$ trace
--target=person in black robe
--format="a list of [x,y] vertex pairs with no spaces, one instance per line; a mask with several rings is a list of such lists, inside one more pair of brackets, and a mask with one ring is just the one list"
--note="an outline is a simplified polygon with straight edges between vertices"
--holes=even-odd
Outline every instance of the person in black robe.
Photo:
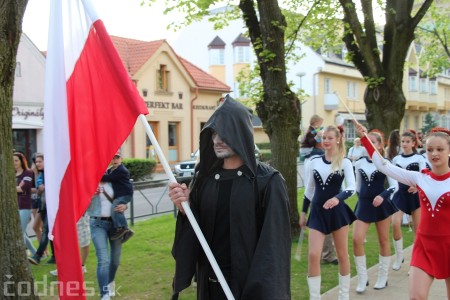
[[284,178],[276,169],[256,160],[250,110],[227,95],[223,102],[216,110],[205,125],[200,134],[200,160],[196,167],[196,173],[189,189],[183,184],[169,183],[169,197],[180,210],[177,219],[174,243],[172,253],[176,263],[172,299],[177,299],[180,292],[189,286],[195,273],[197,278],[197,299],[206,300],[227,299],[218,280],[203,251],[181,205],[181,201],[189,201],[190,207],[213,253],[235,299],[290,299],[290,269],[291,243],[288,194]]

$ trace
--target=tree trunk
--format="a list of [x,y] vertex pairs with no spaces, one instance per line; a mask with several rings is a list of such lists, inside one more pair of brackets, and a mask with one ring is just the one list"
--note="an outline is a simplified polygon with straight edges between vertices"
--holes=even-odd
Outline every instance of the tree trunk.
[[14,299],[40,299],[34,293],[34,283],[29,264],[27,260],[21,229],[18,208],[14,171],[12,160],[12,99],[17,49],[20,40],[22,21],[27,1],[23,0],[0,0],[0,126],[0,169],[2,173],[0,180],[0,265],[1,272],[0,287],[1,298]]
[[[268,135],[271,143],[271,165],[280,171],[286,181],[290,205],[290,219],[292,235],[297,235],[299,227],[298,223],[299,217],[297,203],[297,162],[299,126],[300,122],[300,105],[297,97],[290,89],[287,83],[284,41],[284,36],[286,25],[285,19],[276,0],[259,0],[255,2],[251,0],[242,0],[239,5],[244,17],[260,68],[260,74],[263,84],[263,100],[257,104],[257,112],[262,121],[264,129]],[[258,9],[258,15],[255,9],[256,4]]]
[[390,84],[387,81],[385,84],[372,88],[367,87],[364,99],[366,106],[366,117],[369,125],[369,129],[379,129],[385,134],[385,138],[387,139],[391,131],[398,128],[399,130],[403,115],[404,117],[406,100],[402,90],[402,86],[397,84]]

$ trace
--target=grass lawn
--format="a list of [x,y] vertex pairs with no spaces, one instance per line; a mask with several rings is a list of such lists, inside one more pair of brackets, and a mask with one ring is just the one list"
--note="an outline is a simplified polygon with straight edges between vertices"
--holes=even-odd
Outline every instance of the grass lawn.
[[[171,248],[173,240],[175,221],[172,214],[170,214],[137,223],[133,228],[135,235],[123,246],[121,263],[116,278],[119,299],[169,299],[171,295],[171,286],[174,269],[174,261],[171,255]],[[293,239],[292,249],[291,282],[292,300],[309,299],[306,279],[307,271],[307,233],[306,231],[302,249],[300,262],[294,259],[295,252],[297,248],[297,238]],[[57,299],[57,291],[54,283],[57,279],[48,273],[55,268],[55,265],[46,265],[44,259],[39,266],[31,266],[42,299]],[[375,265],[378,261],[378,246],[375,227],[371,225],[369,229],[365,246],[368,266]],[[322,277],[322,293],[338,285],[338,265],[322,265],[321,273]],[[92,243],[87,264],[88,271],[85,275],[86,287],[90,290],[98,291],[96,276],[96,257]],[[187,289],[180,295],[180,299],[196,299],[196,289],[192,287]],[[405,247],[411,244],[413,236],[408,227],[403,227]],[[353,259],[351,233],[349,239],[349,253],[351,260],[352,276],[356,275]],[[346,201],[352,209],[357,201],[355,196]],[[303,189],[299,189],[299,204],[301,204],[303,197]],[[88,297],[88,299],[99,299],[98,295]]]

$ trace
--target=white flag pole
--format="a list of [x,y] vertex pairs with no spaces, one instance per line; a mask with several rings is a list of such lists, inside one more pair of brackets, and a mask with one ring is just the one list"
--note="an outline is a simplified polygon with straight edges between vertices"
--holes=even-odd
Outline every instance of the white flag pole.
[[[335,91],[334,93],[337,97],[338,99],[343,105],[352,118],[355,123],[359,123],[356,119],[354,115],[351,110],[350,110],[346,104],[341,98],[337,92]],[[371,144],[372,144],[373,148],[378,155],[383,159],[383,157],[379,152],[375,146],[373,144],[368,136],[368,134],[364,132],[364,135]],[[383,164],[386,164],[386,161],[383,160]]]
[[[206,240],[192,212],[188,203],[185,201],[181,203],[185,213],[188,218],[195,233],[210,263],[225,294],[229,300],[234,300],[234,297],[231,292],[228,285]],[[148,136],[154,148],[165,171],[169,178],[169,182],[177,182],[173,173],[159,145],[145,116],[141,114],[139,117],[146,130]]]

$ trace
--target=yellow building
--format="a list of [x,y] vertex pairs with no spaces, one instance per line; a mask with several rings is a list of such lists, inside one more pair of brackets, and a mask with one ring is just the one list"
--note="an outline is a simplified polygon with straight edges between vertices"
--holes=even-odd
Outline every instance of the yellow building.
[[[167,159],[171,163],[187,159],[198,147],[200,131],[217,106],[219,99],[230,90],[228,86],[176,54],[169,44],[164,40],[147,42],[112,36],[112,40],[122,59],[125,67],[149,109],[148,121]],[[124,157],[149,158],[157,159],[142,123],[138,122],[122,147]]]

